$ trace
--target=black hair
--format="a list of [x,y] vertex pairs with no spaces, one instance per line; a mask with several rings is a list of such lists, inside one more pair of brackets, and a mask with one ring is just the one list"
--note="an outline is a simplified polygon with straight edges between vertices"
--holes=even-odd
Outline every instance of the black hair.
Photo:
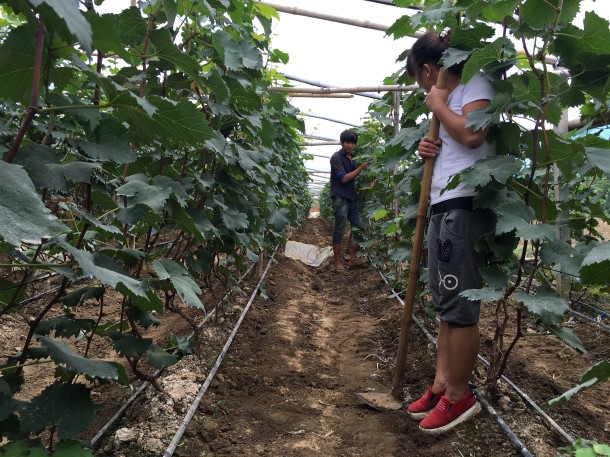
[[340,143],[349,142],[356,144],[357,144],[358,134],[351,130],[344,130],[340,135]]
[[[439,63],[443,54],[449,47],[452,32],[447,30],[442,33],[434,32],[429,32],[419,37],[410,50],[406,62],[406,71],[410,77],[415,77],[421,70],[425,64],[432,64],[441,67]],[[465,60],[448,68],[447,71],[457,76],[461,76]]]

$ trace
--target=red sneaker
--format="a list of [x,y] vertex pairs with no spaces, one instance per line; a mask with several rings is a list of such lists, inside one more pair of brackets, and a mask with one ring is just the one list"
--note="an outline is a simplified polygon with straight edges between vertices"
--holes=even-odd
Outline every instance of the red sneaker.
[[414,402],[409,405],[407,409],[407,413],[409,414],[412,419],[419,420],[425,418],[434,408],[437,405],[445,391],[435,394],[434,394],[429,386],[424,395]]
[[422,432],[429,434],[441,434],[449,431],[459,424],[471,418],[481,410],[481,406],[468,388],[462,398],[455,403],[451,403],[448,398],[443,395],[434,410],[420,423],[419,427]]

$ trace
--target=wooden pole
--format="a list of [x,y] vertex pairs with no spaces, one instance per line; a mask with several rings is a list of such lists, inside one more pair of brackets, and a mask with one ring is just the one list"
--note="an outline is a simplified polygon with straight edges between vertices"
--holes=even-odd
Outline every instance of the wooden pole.
[[[553,188],[554,200],[559,206],[561,202],[567,200],[569,191],[568,186],[561,186],[561,178],[562,174],[556,162],[553,162]],[[568,292],[569,281],[564,281],[564,277],[560,271],[555,274],[556,284],[555,289],[561,296]],[[558,135],[562,135],[568,132],[568,111],[567,109],[563,111],[562,116],[558,125],[554,130]],[[557,237],[568,244],[570,241],[570,234],[567,226],[560,227],[556,228],[556,233]],[[567,220],[569,219],[569,212],[566,210],[562,210],[559,215]]]
[[335,138],[331,138],[313,135],[311,134],[302,134],[301,136],[305,138],[310,139],[325,141],[336,141]]
[[[325,88],[332,87],[337,87],[337,84],[331,84],[313,80],[304,78],[298,76],[292,75],[285,73],[281,73],[281,75],[288,79],[304,83],[313,86]],[[368,98],[372,98],[378,100],[382,98],[381,95],[372,93],[360,92],[355,92],[354,94]]]
[[306,154],[315,157],[323,158],[328,159],[330,159],[330,156],[326,155],[319,154],[305,153]]
[[[419,278],[419,273],[424,234],[426,222],[426,216],[429,198],[432,175],[434,164],[434,158],[426,158],[424,165],[424,170],[420,193],[412,252],[407,288],[401,323],[401,329],[396,363],[394,383],[391,394],[395,399],[403,400],[403,387],[405,379],[407,348],[414,302]],[[440,123],[436,116],[433,116],[429,130],[428,136],[438,140]],[[446,82],[446,69],[440,69],[436,87],[444,90]]]

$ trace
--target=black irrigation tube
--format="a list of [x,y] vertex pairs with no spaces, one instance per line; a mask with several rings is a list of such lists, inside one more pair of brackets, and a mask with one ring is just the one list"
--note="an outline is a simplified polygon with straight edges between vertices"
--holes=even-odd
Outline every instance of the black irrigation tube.
[[[90,447],[94,448],[99,441],[116,422],[122,417],[125,412],[133,403],[151,384],[149,381],[145,381],[132,395],[90,441]],[[206,314],[204,320],[198,325],[198,329],[204,326],[215,313],[215,309]],[[238,281],[237,285],[248,275],[253,268],[255,264],[250,266],[250,267]],[[158,369],[152,375],[153,379],[156,379],[163,371],[163,369]],[[232,292],[232,289],[220,300],[219,305],[223,303]],[[187,337],[189,340],[194,334],[194,330]]]
[[[504,374],[499,378],[506,383],[522,397],[540,416],[564,438],[568,443],[573,445],[575,441],[573,437],[565,431],[549,416],[522,390],[508,378]],[[490,363],[483,357],[479,353],[478,357],[485,365],[489,367]]]
[[39,299],[48,294],[53,293],[57,291],[61,288],[61,286],[57,286],[57,287],[47,290],[36,295],[23,300],[17,304],[17,309],[20,309],[26,305]]
[[608,311],[602,310],[588,303],[584,302],[581,300],[576,299],[574,300],[570,300],[574,303],[578,304],[578,305],[587,307],[595,311],[599,316],[603,318],[608,317]]
[[248,302],[241,314],[218,357],[215,364],[200,389],[167,449],[162,457],[171,457],[174,453],[187,427],[194,415],[203,397],[216,374],[239,328],[251,306],[264,279],[265,278],[277,252],[279,245],[278,244]]
[[476,389],[472,389],[475,396],[479,402],[493,418],[510,440],[513,445],[520,454],[525,457],[534,457],[532,454],[512,431],[506,423],[493,407],[489,403],[485,397]]
[[572,314],[582,319],[588,320],[589,321],[595,324],[608,331],[610,331],[610,326],[607,325],[602,322],[601,322],[596,319],[569,308],[568,311]]
[[[533,457],[533,455],[499,415],[491,406],[483,396],[477,389],[473,389],[474,394],[485,409],[497,423],[518,452],[524,457]],[[414,315],[411,317],[430,342],[436,345],[436,340],[428,331],[418,318]],[[404,306],[404,302],[394,290],[391,290],[393,296]],[[384,275],[378,270],[377,271],[387,285],[390,285]],[[531,405],[531,399],[526,396],[530,403]],[[536,404],[537,412],[540,408]],[[522,392],[520,389],[518,391],[521,396]],[[503,380],[506,377],[502,376]]]
[[[6,309],[20,309],[24,307],[24,306],[41,298],[48,294],[52,293],[60,289],[60,286],[47,290],[36,295],[25,299],[21,301],[14,306]],[[30,281],[25,282],[25,283],[12,286],[1,291],[0,292],[3,292],[10,289],[20,287],[27,284],[33,284],[34,282],[43,281],[52,278],[56,276],[61,276],[58,274],[48,274],[47,276],[43,276]]]

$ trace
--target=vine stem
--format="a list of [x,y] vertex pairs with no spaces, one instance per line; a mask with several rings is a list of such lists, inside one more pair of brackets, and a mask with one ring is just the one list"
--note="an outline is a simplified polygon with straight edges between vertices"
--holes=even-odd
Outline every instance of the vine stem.
[[[64,276],[64,277],[57,293],[37,316],[33,321],[29,323],[30,328],[28,334],[25,339],[22,352],[19,358],[17,359],[20,364],[24,363],[27,357],[27,352],[32,341],[36,329],[39,323],[59,300],[63,295],[68,284],[68,277]],[[86,233],[89,227],[89,223],[85,223],[81,231],[79,238],[76,243],[76,248],[80,248]]]
[[90,346],[97,329],[104,315],[104,295],[105,291],[101,294],[100,301],[100,305],[99,309],[98,318],[94,326],[91,331],[91,335],[87,338],[87,342],[86,347],[84,353],[84,357],[87,359]]
[[[531,53],[529,52],[524,34],[522,32],[521,39],[525,55],[531,70],[539,81],[541,105],[532,134],[532,147],[531,170],[527,186],[524,192],[524,202],[528,206],[538,162],[537,159],[540,139],[545,155],[545,177],[541,201],[541,223],[546,221],[547,204],[546,200],[549,194],[550,168],[551,160],[548,133],[545,127],[549,106],[548,94],[552,92],[552,86],[549,76],[549,70],[543,58],[543,72],[536,67]],[[516,345],[517,341],[523,336],[522,327],[523,302],[517,303],[516,333],[507,350],[503,351],[504,344],[503,337],[507,323],[507,315],[506,302],[520,284],[523,276],[528,240],[524,240],[517,279],[512,287],[506,291],[502,300],[504,313],[504,318],[501,324],[500,302],[498,304],[496,330],[492,352],[492,359],[489,366],[486,385],[490,387],[494,386],[505,370],[509,356]],[[536,239],[533,243],[534,249],[534,264],[526,279],[525,292],[529,293],[533,280],[539,265],[540,241]],[[558,5],[555,9],[556,15],[551,33],[554,33],[558,25],[564,1],[560,0]],[[549,45],[549,38],[544,36],[540,54],[544,55]],[[523,2],[519,1],[519,23],[523,22],[522,10]]]
[[171,293],[165,292],[165,308],[169,311],[177,314],[185,320],[192,328],[195,348],[194,351],[195,356],[200,357],[201,353],[200,346],[200,331],[197,323],[190,317],[186,313],[186,312],[174,304],[176,293]]
[[30,104],[14,141],[5,159],[7,163],[12,163],[21,144],[27,130],[31,124],[36,113],[39,100],[42,59],[42,54],[45,32],[45,27],[43,19],[39,17],[38,27],[35,36],[35,56],[33,72],[32,94]]
[[30,366],[34,366],[53,363],[55,362],[52,360],[45,360],[47,361],[42,361],[27,363],[19,364],[10,366],[6,366],[0,367],[0,372],[5,371],[9,371],[15,369],[20,369],[24,367]]

